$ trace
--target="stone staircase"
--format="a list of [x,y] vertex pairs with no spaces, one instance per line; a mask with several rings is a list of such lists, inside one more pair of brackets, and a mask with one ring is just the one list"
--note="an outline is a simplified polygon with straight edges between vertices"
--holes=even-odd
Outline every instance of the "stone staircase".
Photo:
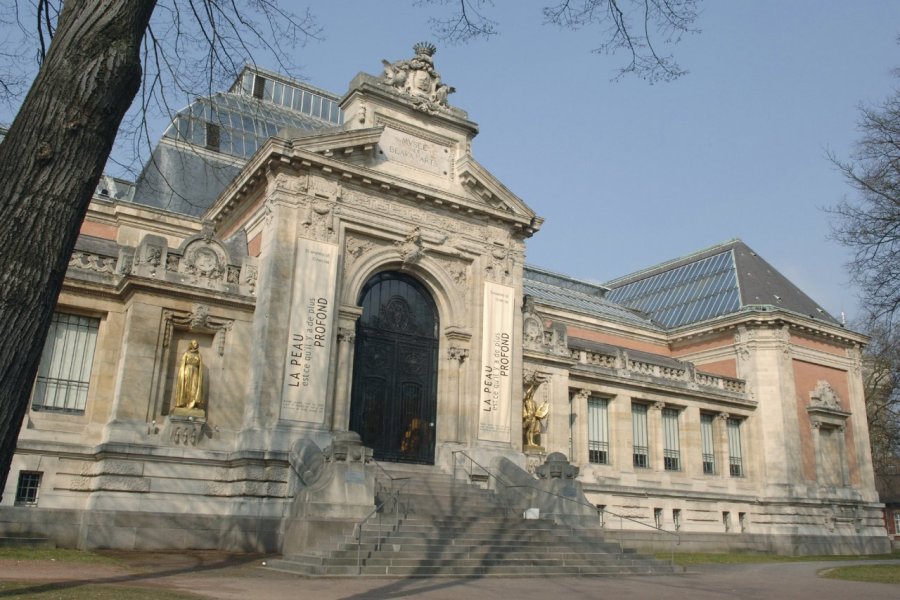
[[[621,550],[618,544],[604,541],[602,529],[577,529],[558,525],[547,519],[525,519],[502,506],[494,493],[453,479],[431,467],[426,468],[385,464],[395,486],[403,485],[399,510],[395,514],[389,501],[379,522],[377,515],[365,525],[359,549],[353,534],[333,539],[313,552],[268,561],[269,568],[314,576],[354,575],[400,577],[538,576],[595,576],[672,573],[675,569],[666,563]],[[389,488],[390,481],[380,476],[380,491]]]

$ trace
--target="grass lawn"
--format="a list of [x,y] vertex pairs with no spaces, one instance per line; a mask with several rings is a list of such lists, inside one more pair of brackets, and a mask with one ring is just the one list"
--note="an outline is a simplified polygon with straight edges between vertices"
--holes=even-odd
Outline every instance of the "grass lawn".
[[4,596],[42,600],[196,600],[203,597],[192,594],[171,592],[160,588],[121,587],[120,586],[87,584],[83,585],[39,583],[0,582],[0,595]]
[[900,564],[881,564],[877,565],[862,565],[832,568],[822,573],[822,576],[828,578],[864,582],[895,584],[900,585]]
[[[832,555],[810,556],[792,556],[756,553],[695,553],[689,552],[681,553],[675,552],[674,559],[676,565],[687,566],[709,564],[736,564],[782,562],[836,561],[847,560],[881,560],[900,559],[900,551],[896,551],[891,554],[873,555]],[[657,553],[656,559],[667,561],[671,559],[673,555],[666,553]]]
[[65,562],[117,565],[121,563],[117,559],[89,552],[71,549],[22,547],[0,547],[0,559],[17,560],[45,560]]

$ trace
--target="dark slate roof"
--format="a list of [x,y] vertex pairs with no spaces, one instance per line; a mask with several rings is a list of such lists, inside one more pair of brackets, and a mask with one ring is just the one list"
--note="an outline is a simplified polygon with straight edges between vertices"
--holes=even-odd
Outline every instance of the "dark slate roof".
[[693,254],[666,262],[603,284],[610,288],[607,299],[644,312],[666,328],[674,328],[757,307],[765,309],[778,308],[801,314],[833,324],[840,324],[816,303],[740,240],[732,240]]
[[524,294],[531,296],[541,303],[561,308],[659,331],[659,326],[646,316],[636,311],[610,301],[605,296],[607,291],[605,287],[565,276],[532,266],[526,266],[524,272]]

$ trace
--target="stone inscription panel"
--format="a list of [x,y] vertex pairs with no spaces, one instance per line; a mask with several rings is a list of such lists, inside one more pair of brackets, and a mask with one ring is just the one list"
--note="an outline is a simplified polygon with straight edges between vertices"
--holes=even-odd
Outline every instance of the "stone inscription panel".
[[506,442],[510,441],[512,398],[512,340],[514,317],[514,288],[485,281],[484,295],[483,332],[479,405],[479,421],[478,438],[484,440]]
[[390,160],[427,171],[439,175],[447,175],[450,171],[450,156],[447,148],[438,144],[419,138],[415,136],[386,127],[382,135],[379,146],[386,156]]
[[338,245],[299,238],[297,244],[297,257],[294,278],[289,332],[285,357],[285,375],[282,394],[280,419],[320,424],[324,423],[330,351],[336,325],[335,304]]

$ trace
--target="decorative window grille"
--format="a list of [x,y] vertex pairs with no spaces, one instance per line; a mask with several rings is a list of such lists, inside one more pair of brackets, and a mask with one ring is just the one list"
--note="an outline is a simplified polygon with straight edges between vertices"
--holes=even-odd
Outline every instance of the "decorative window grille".
[[642,404],[632,404],[633,438],[633,463],[634,467],[643,468],[649,468],[648,434],[647,417],[647,406]]
[[711,475],[716,473],[713,430],[714,417],[710,414],[701,414],[700,423],[700,428],[702,448],[702,459],[703,473]]
[[729,463],[730,475],[734,477],[740,477],[744,476],[742,461],[741,428],[741,420],[728,418],[727,423],[727,428],[729,452]]
[[63,313],[54,313],[43,351],[36,381],[32,405],[32,409],[75,413],[84,413],[99,324],[99,319]]
[[679,414],[679,410],[666,408],[662,410],[662,417],[664,440],[664,469],[670,471],[677,471],[681,469],[680,460],[680,451],[679,428],[678,420]]
[[34,471],[20,471],[16,490],[15,505],[20,506],[36,506],[38,502],[38,495],[41,481],[42,473]]
[[590,397],[588,401],[588,446],[589,462],[597,464],[609,464],[608,409],[608,400]]

